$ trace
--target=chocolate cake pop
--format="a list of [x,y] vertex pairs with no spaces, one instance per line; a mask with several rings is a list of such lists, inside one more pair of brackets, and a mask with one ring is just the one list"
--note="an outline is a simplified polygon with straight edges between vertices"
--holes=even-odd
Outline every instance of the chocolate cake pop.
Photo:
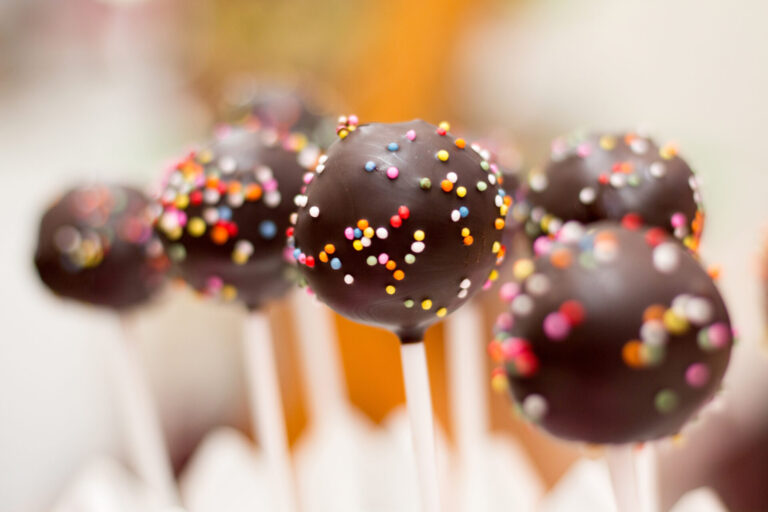
[[503,389],[509,386],[524,415],[558,437],[595,443],[619,444],[651,440],[678,433],[682,426],[718,388],[729,360],[733,335],[726,307],[710,276],[682,246],[674,241],[660,228],[624,228],[612,222],[605,221],[590,226],[586,232],[574,223],[567,224],[560,236],[566,241],[555,243],[545,255],[515,263],[514,272],[520,282],[502,286],[502,298],[509,302],[509,312],[498,317],[496,338],[490,345],[491,355],[504,365],[494,373],[495,385]]
[[688,164],[677,155],[677,149],[672,145],[659,146],[650,138],[633,133],[576,135],[556,139],[552,144],[551,156],[543,168],[531,171],[528,182],[527,198],[530,217],[526,228],[530,236],[555,233],[564,222],[572,220],[586,223],[607,219],[663,228],[693,250],[697,249],[704,219],[696,178]]
[[340,140],[333,144],[320,162],[306,192],[295,199],[299,208],[289,242],[305,279],[318,297],[338,312],[354,320],[391,329],[405,342],[420,341],[426,328],[460,306],[488,280],[497,277],[493,266],[504,256],[500,239],[507,207],[492,166],[464,141],[449,134],[447,123],[435,126],[420,120],[392,124],[376,123],[358,126],[356,117],[342,118],[338,130]]
[[209,296],[218,296],[226,300],[238,299],[254,310],[268,300],[281,297],[295,282],[292,272],[290,253],[285,250],[285,234],[293,206],[292,199],[300,191],[307,168],[316,161],[319,151],[302,137],[280,137],[274,130],[262,130],[247,125],[223,127],[209,148],[192,153],[173,166],[165,181],[155,222],[156,229],[181,277],[195,289]]
[[41,279],[53,292],[61,296],[101,306],[122,310],[145,302],[159,289],[163,281],[165,262],[160,243],[153,235],[148,207],[148,201],[140,191],[127,186],[100,184],[88,184],[70,189],[45,212],[40,223],[34,261]]

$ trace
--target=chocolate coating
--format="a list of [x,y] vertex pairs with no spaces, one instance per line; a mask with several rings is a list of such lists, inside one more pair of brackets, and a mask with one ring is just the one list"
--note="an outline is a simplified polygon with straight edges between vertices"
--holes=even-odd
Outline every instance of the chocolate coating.
[[227,300],[238,299],[250,308],[258,308],[266,301],[280,297],[296,282],[290,264],[291,259],[285,248],[285,234],[293,208],[292,199],[300,190],[307,167],[316,161],[319,150],[294,138],[280,138],[275,131],[260,130],[250,126],[226,126],[208,149],[193,153],[175,165],[166,179],[155,224],[156,228],[178,273],[193,288],[209,296],[217,296]]
[[392,124],[377,123],[357,126],[353,118],[338,128],[341,139],[330,147],[303,195],[297,197],[298,210],[294,234],[294,255],[307,282],[318,297],[339,313],[359,322],[384,327],[393,331],[405,342],[422,340],[425,329],[462,304],[496,274],[493,268],[504,255],[500,241],[507,206],[497,184],[497,177],[489,163],[462,141],[446,133],[447,126],[436,127],[421,120]]
[[606,219],[619,221],[629,216],[630,221],[663,228],[694,250],[697,248],[703,225],[703,212],[695,176],[686,162],[678,156],[674,146],[659,147],[652,139],[632,133],[562,137],[553,141],[551,156],[542,169],[532,171],[529,177],[527,195],[530,217],[526,227],[530,236],[554,233],[565,222],[572,220],[588,223]]
[[102,184],[90,184],[71,188],[45,212],[40,223],[34,261],[41,280],[57,295],[100,306],[121,310],[138,305],[148,300],[162,285],[165,264],[161,246],[153,235],[148,208],[148,201],[139,190],[126,186]]
[[524,415],[558,437],[595,443],[624,443],[650,440],[678,433],[682,426],[717,389],[728,364],[732,341],[731,326],[726,307],[711,278],[693,257],[660,228],[630,230],[606,221],[591,225],[586,233],[568,224],[561,233],[568,241],[554,244],[545,255],[515,263],[514,273],[521,282],[504,285],[500,295],[509,303],[510,313],[500,315],[490,353],[503,365],[495,374],[497,379],[506,377],[510,388]]

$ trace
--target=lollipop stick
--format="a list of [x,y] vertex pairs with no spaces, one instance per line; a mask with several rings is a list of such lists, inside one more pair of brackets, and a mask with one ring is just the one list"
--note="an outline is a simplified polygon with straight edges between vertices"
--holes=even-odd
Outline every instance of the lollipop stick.
[[458,453],[463,469],[461,483],[464,487],[463,500],[460,510],[484,510],[488,508],[487,493],[483,492],[480,455],[482,440],[488,429],[488,412],[487,395],[485,389],[485,368],[484,349],[478,338],[483,331],[482,313],[473,302],[461,308],[448,318],[446,332],[451,386],[450,390],[452,417]]
[[342,370],[337,342],[337,335],[330,309],[316,302],[306,291],[300,290],[293,294],[293,309],[299,317],[295,323],[298,331],[298,339],[301,347],[300,354],[303,371],[307,377],[305,381],[309,408],[315,422],[335,418],[344,411],[348,400],[342,374]]
[[244,353],[251,405],[252,419],[255,429],[255,436],[264,452],[272,479],[272,487],[278,512],[296,512],[294,476],[292,470],[278,380],[272,335],[268,316],[262,311],[255,311],[248,315],[245,326],[244,339]]
[[423,512],[440,512],[440,505],[435,448],[433,411],[425,350],[423,342],[401,343],[401,360],[404,378],[408,412],[411,426]]
[[636,455],[636,460],[639,483],[640,496],[643,507],[643,512],[661,512],[659,481],[658,476],[658,454],[656,444],[648,441]]
[[164,437],[162,427],[146,376],[140,364],[136,346],[131,341],[131,321],[126,315],[120,315],[120,323],[124,334],[123,339],[108,340],[107,346],[110,351],[110,358],[111,373],[118,398],[116,402],[120,410],[121,420],[131,466],[144,483],[152,489],[163,502],[169,505],[177,504],[179,500],[169,454]]
[[606,447],[606,455],[615,501],[618,512],[641,512],[640,497],[638,489],[638,480],[635,465],[635,460],[633,452],[634,448],[632,445],[617,445]]

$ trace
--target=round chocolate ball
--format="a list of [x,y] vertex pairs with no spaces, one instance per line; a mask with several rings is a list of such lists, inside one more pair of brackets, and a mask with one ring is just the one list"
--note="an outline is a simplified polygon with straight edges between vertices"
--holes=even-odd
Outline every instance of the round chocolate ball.
[[556,139],[552,144],[551,156],[543,167],[530,172],[526,194],[528,203],[525,213],[530,216],[526,228],[530,236],[555,233],[565,222],[572,220],[588,223],[606,219],[663,228],[693,250],[698,248],[704,217],[696,177],[687,163],[677,155],[677,149],[671,145],[659,147],[652,139],[634,133],[612,134],[573,135]]
[[561,231],[562,242],[556,242],[533,260],[520,260],[513,265],[517,281],[502,285],[500,293],[510,309],[497,319],[496,338],[490,345],[491,354],[502,366],[494,373],[495,385],[510,389],[523,414],[557,437],[594,443],[617,444],[650,440],[678,433],[682,426],[717,390],[727,366],[732,344],[732,331],[726,307],[711,277],[685,248],[660,228],[628,229],[606,220],[585,228],[570,222]]
[[197,291],[226,300],[239,300],[250,308],[258,308],[266,301],[280,297],[296,282],[290,263],[292,259],[285,246],[289,217],[294,208],[292,200],[300,191],[307,168],[317,161],[319,150],[299,138],[281,137],[273,130],[262,130],[247,126],[223,126],[208,148],[191,153],[172,167],[164,182],[156,215],[155,226],[180,277]]
[[493,167],[464,141],[449,134],[447,123],[435,126],[420,120],[394,124],[376,123],[357,126],[356,117],[342,118],[338,131],[340,138],[322,159],[304,194],[297,196],[298,213],[295,217],[294,239],[289,241],[307,283],[320,299],[341,314],[359,322],[383,327],[393,331],[405,342],[420,341],[426,328],[460,306],[497,274],[494,267],[503,257],[501,238],[507,206]]
[[34,260],[40,278],[56,295],[96,305],[122,310],[144,303],[161,287],[166,264],[160,244],[153,234],[147,198],[138,190],[127,186],[105,184],[90,184],[74,187],[58,198],[44,214],[40,223]]

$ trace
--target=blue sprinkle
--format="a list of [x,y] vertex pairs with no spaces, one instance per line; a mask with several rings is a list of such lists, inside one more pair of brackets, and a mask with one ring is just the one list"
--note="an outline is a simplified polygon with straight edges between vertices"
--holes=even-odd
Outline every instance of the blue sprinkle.
[[465,206],[461,206],[459,209],[460,214],[462,218],[463,218],[467,217],[469,213],[469,209]]
[[358,239],[362,237],[363,233],[359,228],[355,228],[354,231],[354,237]]
[[376,170],[376,166],[375,162],[371,161],[367,161],[365,165],[365,170],[369,172],[375,171]]
[[340,259],[335,257],[336,258],[331,259],[330,264],[332,269],[336,270],[340,269],[342,265]]
[[219,208],[219,215],[220,219],[225,220],[231,220],[232,216],[232,209],[226,206],[222,206],[220,207]]
[[301,250],[299,248],[295,248],[293,252],[294,260],[295,258],[297,261],[301,254]]
[[498,195],[503,196],[507,195],[506,194],[506,191],[500,188],[499,187]]
[[277,227],[275,223],[269,220],[264,220],[259,225],[259,231],[262,237],[266,239],[272,239],[276,236],[277,232]]
[[399,150],[399,146],[396,142],[392,142],[388,144],[387,149],[392,152]]

